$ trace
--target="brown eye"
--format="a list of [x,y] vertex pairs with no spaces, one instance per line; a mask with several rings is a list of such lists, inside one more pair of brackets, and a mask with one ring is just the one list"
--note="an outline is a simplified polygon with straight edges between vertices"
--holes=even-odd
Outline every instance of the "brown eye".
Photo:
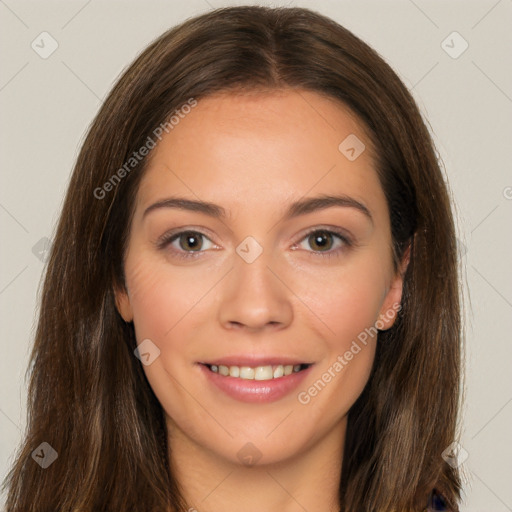
[[331,249],[333,242],[332,237],[332,233],[328,231],[317,230],[308,236],[308,240],[312,249],[316,251],[320,251],[327,250]]
[[157,248],[160,250],[165,251],[178,258],[192,258],[199,257],[209,249],[213,249],[215,246],[211,240],[205,235],[203,233],[191,230],[179,231],[181,232],[168,233],[162,236],[156,243]]
[[190,231],[178,234],[176,238],[178,238],[180,248],[187,252],[199,250],[202,248],[203,243],[202,239],[203,235],[199,233]]
[[317,228],[312,230],[305,234],[300,243],[294,245],[294,248],[301,247],[314,256],[327,257],[335,257],[340,256],[351,248],[353,244],[352,240],[347,237],[344,233],[328,229]]

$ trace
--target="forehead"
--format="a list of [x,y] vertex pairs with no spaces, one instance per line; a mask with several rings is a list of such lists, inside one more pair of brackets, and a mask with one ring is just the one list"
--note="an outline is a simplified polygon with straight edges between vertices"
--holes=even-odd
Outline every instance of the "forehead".
[[210,201],[222,205],[231,213],[246,211],[249,216],[267,209],[275,210],[302,196],[338,193],[348,195],[367,204],[377,215],[385,210],[385,199],[375,170],[372,145],[365,129],[353,114],[339,102],[310,91],[298,90],[285,90],[271,93],[221,94],[204,98],[169,131],[151,152],[149,164],[140,185],[137,197],[137,209],[145,209],[150,203],[172,194]]

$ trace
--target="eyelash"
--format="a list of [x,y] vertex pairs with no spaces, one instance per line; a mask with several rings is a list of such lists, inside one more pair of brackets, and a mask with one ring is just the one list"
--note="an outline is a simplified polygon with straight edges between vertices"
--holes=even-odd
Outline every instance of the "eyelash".
[[[339,231],[325,228],[315,227],[307,232],[298,242],[294,243],[294,246],[306,239],[312,234],[318,232],[333,235],[339,239],[344,244],[336,249],[327,251],[307,251],[317,256],[325,258],[338,257],[340,253],[353,245],[353,242],[343,233]],[[190,229],[177,232],[165,234],[157,240],[156,244],[158,249],[163,250],[182,235],[187,233],[204,237],[211,241],[204,233]],[[173,249],[173,251],[177,257],[183,259],[196,258],[205,251],[181,251]]]

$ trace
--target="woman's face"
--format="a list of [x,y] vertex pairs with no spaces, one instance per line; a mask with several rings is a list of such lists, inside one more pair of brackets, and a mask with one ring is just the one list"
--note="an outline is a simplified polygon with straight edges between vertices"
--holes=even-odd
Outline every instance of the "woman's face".
[[[179,438],[193,447],[236,463],[268,463],[282,461],[315,445],[345,430],[347,412],[364,388],[370,374],[376,346],[375,327],[386,329],[392,325],[402,293],[402,278],[393,272],[389,213],[370,153],[370,142],[356,119],[337,103],[312,92],[287,90],[270,94],[218,95],[202,99],[152,150],[150,163],[138,191],[125,261],[126,291],[117,291],[117,306],[125,321],[133,321],[145,373],[166,414],[171,438]],[[311,365],[289,375],[290,365]]]

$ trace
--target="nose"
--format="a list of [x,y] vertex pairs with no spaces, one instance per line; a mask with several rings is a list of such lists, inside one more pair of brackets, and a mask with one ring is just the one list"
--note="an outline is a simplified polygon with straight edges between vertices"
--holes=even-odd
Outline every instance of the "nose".
[[224,328],[232,330],[237,329],[244,329],[250,332],[254,332],[262,330],[279,330],[289,325],[292,320],[293,312],[291,298],[294,294],[287,286],[286,279],[276,270],[277,266],[272,264],[270,255],[264,251],[254,262],[248,263],[235,253],[234,268],[226,275],[224,284],[219,292],[219,321]]

